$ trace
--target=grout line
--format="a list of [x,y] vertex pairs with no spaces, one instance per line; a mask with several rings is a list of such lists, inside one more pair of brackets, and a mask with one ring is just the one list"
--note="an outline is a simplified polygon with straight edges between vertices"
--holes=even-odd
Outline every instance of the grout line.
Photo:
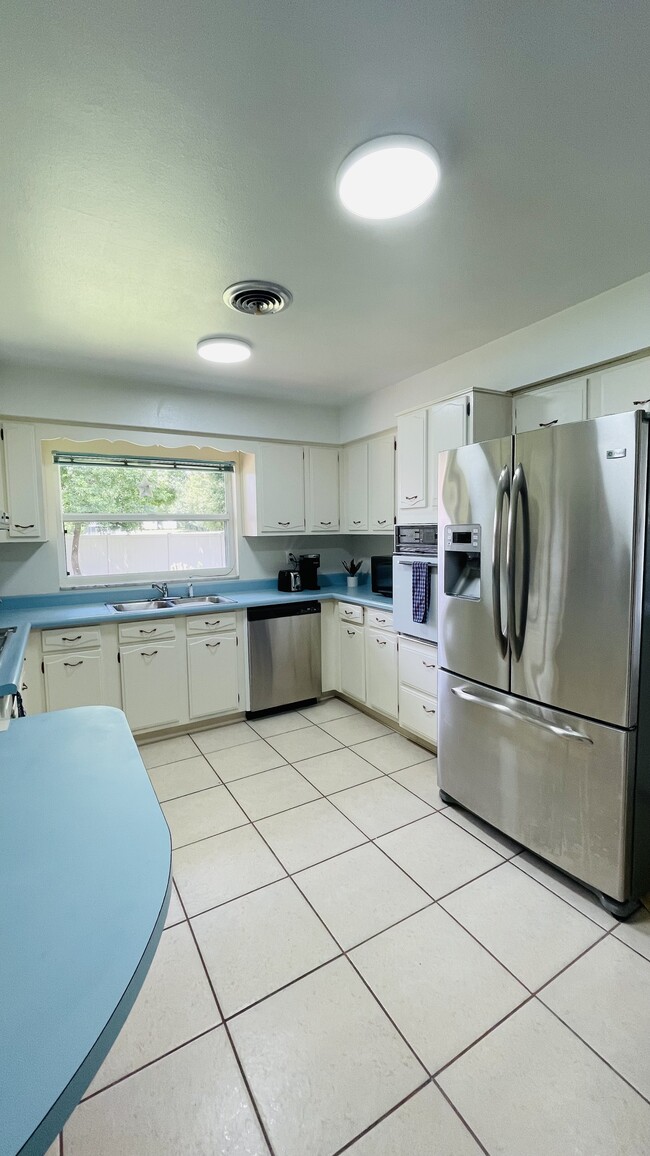
[[533,992],[528,991],[528,995],[518,1004],[495,1023],[483,1032],[474,1040],[434,1072],[432,1078],[438,1087],[438,1078],[449,1068],[481,1042],[536,998]]
[[385,1112],[376,1120],[344,1145],[333,1153],[332,1156],[338,1156],[347,1151],[358,1141],[373,1131],[376,1127],[406,1104],[420,1092],[424,1090],[431,1081],[428,1077],[424,1082],[412,1091],[391,1108]]
[[270,1155],[274,1156],[274,1151],[258,1105],[230,1031],[227,1021],[224,1017],[220,1003],[197,939],[190,919],[188,917],[188,925],[196,949],[225,1031],[253,1109],[256,1116],[264,1139],[267,1145]]
[[246,1013],[252,1010],[269,999],[285,991],[294,986],[302,980],[316,973],[337,960],[344,958],[344,952],[339,950],[336,954],[327,959],[283,984],[279,987],[232,1013],[224,1019],[224,1023],[231,1023]]
[[161,807],[165,804],[171,803],[183,798],[187,798],[196,794],[201,794],[214,789],[219,786],[223,785],[216,775],[215,772],[215,783],[205,787],[198,788],[192,791],[186,791],[179,795],[175,795],[168,798],[162,799],[157,795],[156,796]]
[[[336,807],[337,811],[352,823],[364,834],[366,838],[372,841],[394,833],[414,824],[429,818],[437,812],[432,811],[428,814],[422,815],[410,820],[404,822],[395,827],[390,828],[388,831],[382,831],[375,835],[370,835],[361,828],[336,802],[334,796],[327,796],[328,800]],[[345,793],[345,790],[353,790],[356,788],[352,787],[335,793],[337,795]],[[360,787],[368,784],[359,784]],[[378,780],[370,780],[370,782],[375,782]],[[422,805],[428,805],[423,803]]]
[[478,1146],[485,1156],[491,1156],[488,1150],[483,1144],[477,1134],[469,1124],[458,1108],[445,1091],[438,1083],[434,1076],[433,1084],[444,1098],[464,1126],[473,1138]]
[[197,845],[197,844],[230,832],[247,826],[250,821],[246,815],[244,821],[220,831],[214,832],[208,835],[174,846],[172,844],[172,852],[181,850],[187,847]]
[[159,1055],[111,1081],[83,1097],[79,1104],[85,1104],[135,1075],[151,1067],[156,1063],[217,1030],[223,1023],[219,1023],[212,1026],[167,1050]]
[[537,1001],[548,1011],[566,1028],[593,1054],[599,1059],[633,1091],[646,1103],[650,1105],[650,1098],[642,1093],[638,1088],[631,1083],[629,1079],[625,1076],[592,1045],[556,1012],[541,1000]]
[[619,943],[635,953],[638,957],[642,959],[650,966],[650,961],[646,955],[635,947],[615,934],[617,928],[621,926],[620,922],[617,921],[616,926],[607,933]]
[[563,974],[577,962],[585,956],[608,937],[609,932],[601,928],[602,934],[592,943],[567,964],[560,968],[559,971],[534,990],[534,994],[539,997],[542,992],[556,979]]

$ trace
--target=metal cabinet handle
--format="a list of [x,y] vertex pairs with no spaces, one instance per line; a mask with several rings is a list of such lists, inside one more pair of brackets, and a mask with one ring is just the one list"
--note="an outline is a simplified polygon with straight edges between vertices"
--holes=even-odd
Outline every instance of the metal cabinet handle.
[[377,520],[379,525],[383,525],[386,524],[387,520],[388,519],[379,519]]
[[143,628],[139,628],[139,632],[142,634],[147,635],[151,635],[156,633],[157,632],[157,628],[153,627],[155,628],[153,628],[149,630]]
[[650,398],[647,398],[649,399],[633,401],[633,406],[644,406],[650,404]]
[[349,635],[354,635],[355,633],[355,631],[353,630],[349,630],[348,628],[347,633]]
[[[510,644],[515,661],[519,662],[523,649],[526,631],[530,577],[530,521],[527,485],[523,466],[519,462],[513,476],[508,520],[506,568],[507,572],[508,604],[508,632]],[[521,602],[519,612],[519,628],[517,628],[517,613],[515,605],[516,593],[516,549],[518,508],[521,500],[523,536],[521,590]]]
[[21,691],[26,691],[29,689],[28,684],[24,683],[22,683],[21,686]]
[[554,419],[547,422],[540,422],[539,425],[540,428],[547,428],[556,424],[558,424],[558,419]]
[[435,714],[436,713],[435,708],[428,708],[423,704],[422,703],[422,708],[425,712],[426,713],[431,714]]
[[428,663],[424,660],[422,660],[422,664],[425,668],[430,669],[435,669],[436,664],[434,663]]
[[158,652],[159,651],[155,650],[151,652],[140,652],[141,656],[150,657],[156,656]]
[[501,612],[501,552],[503,521],[503,512],[505,499],[510,500],[510,468],[505,463],[501,470],[497,485],[492,548],[492,592],[494,633],[502,658],[506,657],[508,650],[508,633],[503,628]]
[[24,524],[14,523],[15,528],[22,529],[26,529],[35,528],[35,524]]
[[386,640],[384,640],[376,639],[377,644],[381,646],[386,646]]
[[417,495],[407,495],[405,496],[405,500],[414,500],[420,496],[416,494]]
[[345,609],[344,614],[347,616],[353,616],[355,612],[356,611],[346,610]]
[[204,626],[211,628],[213,628],[221,624],[221,620],[212,621],[208,620],[204,620]]
[[219,647],[221,644],[220,640],[215,642],[211,643],[206,642],[205,645],[207,648],[212,648]]
[[321,520],[320,525],[325,526],[329,526],[333,523],[330,521],[322,521]]
[[361,520],[353,520],[352,524],[355,525],[359,525],[361,524]]
[[278,525],[284,526],[288,526],[290,525],[290,521],[282,522],[283,521],[278,521]]
[[78,662],[74,663],[65,662],[62,664],[66,667],[69,667],[74,668],[79,666],[83,664],[83,660],[79,660]]
[[593,740],[583,733],[568,727],[563,727],[517,710],[509,706],[505,703],[492,701],[472,692],[465,686],[451,688],[453,694],[465,701],[480,705],[503,714],[518,721],[531,724],[561,737],[593,745]]
[[380,618],[378,615],[375,620],[379,623],[385,623],[386,621],[386,619],[384,618]]
[[82,637],[82,635],[76,635],[78,636],[70,637],[66,636],[62,636],[62,641],[65,642],[72,642],[80,640]]

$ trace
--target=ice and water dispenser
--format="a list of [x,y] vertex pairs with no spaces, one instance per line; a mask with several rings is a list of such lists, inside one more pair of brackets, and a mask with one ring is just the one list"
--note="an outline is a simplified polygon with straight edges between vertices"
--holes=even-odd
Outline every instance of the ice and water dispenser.
[[447,525],[444,531],[444,591],[447,596],[479,601],[481,594],[481,525]]

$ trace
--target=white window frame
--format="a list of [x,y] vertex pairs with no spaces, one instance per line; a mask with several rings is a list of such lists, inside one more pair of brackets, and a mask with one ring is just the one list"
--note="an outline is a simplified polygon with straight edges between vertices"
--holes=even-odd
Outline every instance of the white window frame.
[[[194,514],[184,513],[180,518],[166,512],[167,520],[189,520],[212,521],[223,523],[225,527],[226,550],[230,563],[227,567],[198,569],[194,571],[149,571],[114,574],[73,575],[68,573],[64,523],[73,521],[112,522],[118,520],[122,522],[148,520],[146,514],[93,515],[87,514],[76,515],[63,512],[63,506],[59,465],[53,461],[53,468],[56,474],[57,528],[57,542],[59,562],[60,589],[103,587],[121,587],[148,585],[161,580],[170,583],[184,584],[191,580],[238,578],[238,566],[236,520],[237,501],[236,478],[236,464],[232,471],[224,471],[226,479],[226,513],[217,515]],[[183,462],[187,460],[182,454],[169,453],[169,461]],[[143,447],[138,447],[143,465],[147,455]],[[150,520],[166,520],[151,514]],[[75,456],[74,451],[59,451],[71,456]],[[158,451],[153,457],[160,459],[161,455]],[[206,469],[211,463],[205,460]],[[88,452],[85,446],[81,452]],[[203,464],[197,460],[196,465]],[[116,458],[123,455],[115,454]]]

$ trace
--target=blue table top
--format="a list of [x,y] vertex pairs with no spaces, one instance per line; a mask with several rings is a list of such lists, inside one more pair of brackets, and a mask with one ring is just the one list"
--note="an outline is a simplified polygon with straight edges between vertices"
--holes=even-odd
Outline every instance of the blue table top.
[[[30,598],[7,598],[0,603],[0,627],[17,627],[18,640],[6,644],[0,656],[0,696],[15,693],[19,685],[23,656],[29,630],[116,623],[140,620],[148,616],[159,618],[207,613],[205,606],[180,606],[149,611],[117,612],[111,607],[113,602],[152,597],[151,586],[140,590],[104,590],[85,593],[73,592]],[[324,601],[339,600],[382,610],[392,611],[392,599],[372,593],[369,583],[349,590],[343,579],[328,577],[319,590],[296,593],[279,592],[275,583],[264,581],[205,585],[205,593],[220,594],[235,601],[212,606],[211,612],[226,613],[258,606],[315,600]],[[180,583],[178,593],[185,595],[186,583]],[[170,589],[172,597],[177,590]]]
[[80,1099],[111,1047],[139,991],[160,938],[169,902],[171,849],[170,834],[122,711],[109,707],[86,707],[16,720],[0,737],[0,931],[0,1156],[41,1156]]

